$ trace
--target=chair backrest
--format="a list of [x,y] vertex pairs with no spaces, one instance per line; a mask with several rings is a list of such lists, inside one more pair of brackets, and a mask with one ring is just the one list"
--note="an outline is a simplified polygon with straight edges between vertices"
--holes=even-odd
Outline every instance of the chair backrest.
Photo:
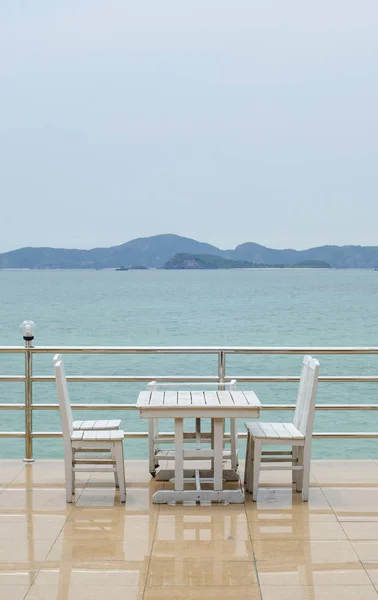
[[294,424],[305,437],[312,436],[314,420],[319,368],[319,362],[310,356],[305,356],[302,364],[302,368],[298,391],[296,407],[293,420]]
[[63,360],[61,356],[56,361],[54,356],[54,366],[60,412],[62,427],[63,437],[70,439],[73,432],[73,420],[66,377],[65,373]]
[[152,381],[147,384],[147,390],[154,391],[160,389],[167,389],[172,388],[176,391],[179,390],[180,392],[182,388],[192,387],[203,388],[211,388],[220,390],[220,388],[227,390],[235,391],[237,388],[237,380],[233,379],[232,381],[219,383],[217,382],[179,382],[181,381],[173,382],[164,382]]

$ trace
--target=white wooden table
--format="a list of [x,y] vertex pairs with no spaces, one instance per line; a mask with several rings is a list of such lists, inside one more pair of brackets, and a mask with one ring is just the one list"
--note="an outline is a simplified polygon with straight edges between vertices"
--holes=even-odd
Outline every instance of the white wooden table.
[[[137,404],[142,418],[174,418],[175,467],[174,476],[175,490],[158,490],[153,497],[153,503],[166,503],[176,501],[224,501],[236,503],[244,502],[244,494],[241,489],[223,490],[223,444],[224,422],[225,418],[255,418],[259,417],[260,403],[255,393],[251,391],[144,391],[139,394]],[[184,441],[183,418],[211,418],[214,435],[213,448],[197,450],[185,450]],[[214,466],[211,476],[213,484],[213,490],[202,490],[199,469],[195,473],[195,479],[196,489],[184,489],[184,460],[197,458],[210,458]]]

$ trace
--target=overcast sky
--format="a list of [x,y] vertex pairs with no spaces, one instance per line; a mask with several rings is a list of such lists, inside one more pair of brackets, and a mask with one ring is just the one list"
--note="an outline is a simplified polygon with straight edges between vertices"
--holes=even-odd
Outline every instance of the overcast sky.
[[0,252],[27,245],[87,248],[120,244],[132,238],[163,233],[177,233],[228,248],[249,240],[269,246],[302,248],[325,244],[378,244],[378,0],[149,0],[2,0],[0,4],[0,173],[1,221]]

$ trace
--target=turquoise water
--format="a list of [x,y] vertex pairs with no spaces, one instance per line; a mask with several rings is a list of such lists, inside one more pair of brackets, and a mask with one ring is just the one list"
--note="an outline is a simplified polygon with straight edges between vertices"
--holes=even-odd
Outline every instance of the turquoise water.
[[[0,345],[20,345],[19,323],[26,318],[37,322],[35,345],[173,345],[354,346],[378,345],[378,272],[362,270],[236,270],[210,271],[42,271],[0,271]],[[66,369],[69,374],[94,374],[167,375],[217,375],[216,356],[93,356],[66,356]],[[300,374],[301,356],[234,356],[227,359],[227,375]],[[70,385],[71,402],[134,402],[143,384],[114,384],[88,383]],[[366,411],[354,412],[317,412],[315,431],[378,431],[378,414]],[[377,403],[378,384],[326,383],[319,386],[318,403]],[[377,356],[319,356],[322,375],[377,375]],[[378,457],[378,441],[343,440],[331,441],[317,440],[314,444],[314,457]],[[295,402],[296,384],[258,384],[253,386],[263,403],[291,403]],[[34,431],[60,430],[59,414],[51,411],[34,412]],[[62,456],[62,442],[58,440],[34,440],[35,457]],[[23,384],[0,382],[0,402],[23,402]],[[146,425],[137,412],[111,412],[112,418],[121,417],[125,431],[146,430]],[[0,374],[23,374],[23,356],[0,355]],[[1,431],[23,430],[23,412],[1,411]],[[54,384],[38,383],[33,386],[34,403],[57,402]],[[24,456],[23,440],[0,439],[0,456]],[[133,458],[147,456],[147,442],[133,439],[125,442],[126,455]],[[52,374],[52,356],[35,356],[34,375]],[[290,413],[263,413],[264,420],[289,419]],[[90,415],[104,418],[105,412]]]

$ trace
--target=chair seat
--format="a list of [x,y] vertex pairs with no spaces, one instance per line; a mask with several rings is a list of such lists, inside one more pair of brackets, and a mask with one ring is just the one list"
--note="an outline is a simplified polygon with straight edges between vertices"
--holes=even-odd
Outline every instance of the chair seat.
[[73,421],[73,427],[74,431],[77,430],[115,430],[119,428],[121,421],[119,420],[87,420],[85,421]]
[[249,423],[244,423],[248,432],[253,438],[262,439],[299,440],[304,440],[304,435],[291,423],[259,422],[253,422]]
[[121,430],[110,430],[106,431],[102,430],[94,430],[88,431],[82,430],[78,430],[73,432],[71,439],[73,441],[78,441],[101,442],[108,442],[123,441],[124,437],[124,432]]

